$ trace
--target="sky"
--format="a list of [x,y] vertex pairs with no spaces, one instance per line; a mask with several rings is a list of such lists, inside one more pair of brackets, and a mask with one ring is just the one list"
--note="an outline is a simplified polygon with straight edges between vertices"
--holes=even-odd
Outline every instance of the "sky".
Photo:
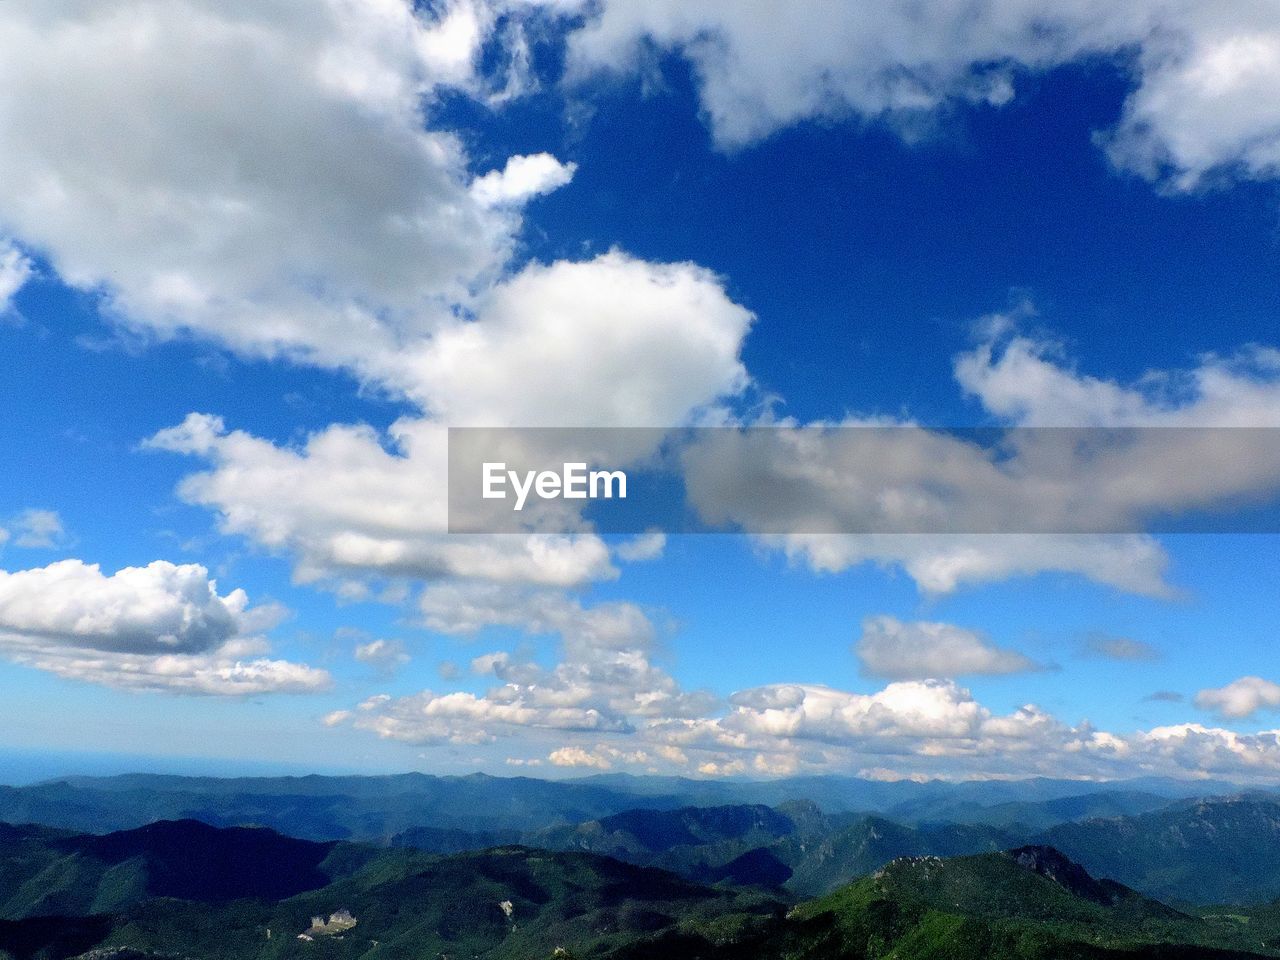
[[[610,0],[254,0],[9,0],[0,11],[0,783],[30,776],[41,756],[86,771],[149,764],[161,769],[469,772],[565,776],[610,770],[710,777],[834,773],[882,778],[1158,775],[1268,783],[1280,776],[1280,536],[1246,512],[1235,533],[749,534],[447,534],[447,426],[728,427],[1274,427],[1280,424],[1280,15],[1270,3],[1070,0],[876,4]],[[1066,479],[1107,518],[1134,506],[1167,512],[1280,485],[1275,461],[1175,450],[1189,435],[1170,430],[1126,491],[1070,461]],[[812,508],[843,517],[848,477],[835,477]],[[742,517],[768,503],[706,493]],[[979,475],[964,480],[981,504],[1003,503]]]

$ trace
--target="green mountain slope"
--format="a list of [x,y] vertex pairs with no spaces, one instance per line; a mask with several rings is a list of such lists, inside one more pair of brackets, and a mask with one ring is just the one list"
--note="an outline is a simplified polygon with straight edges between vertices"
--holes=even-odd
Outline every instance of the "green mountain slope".
[[[979,825],[930,824],[911,828],[877,817],[823,814],[815,804],[797,800],[774,808],[754,804],[670,810],[633,810],[592,821],[518,834],[520,844],[547,849],[584,851],[609,856],[630,863],[666,869],[698,882],[781,887],[799,898],[826,893],[899,857],[914,855],[951,856],[1003,849],[1026,838],[1022,835]],[[445,852],[466,848],[456,833],[418,829],[394,837],[393,845]],[[510,841],[500,833],[472,835],[472,846],[479,847]]]
[[[679,956],[701,956],[780,916],[781,905],[767,897],[699,886],[664,872],[636,867],[593,855],[503,848],[439,858],[406,851],[386,851],[362,870],[322,888],[276,902],[246,899],[232,903],[202,903],[164,898],[144,900],[108,917],[66,918],[64,927],[43,919],[0,925],[0,958],[63,960],[91,947],[99,957],[125,948],[153,956],[196,958],[200,960],[264,960],[289,957],[356,958],[495,957],[609,956],[624,949],[628,956],[668,957],[678,944]],[[78,937],[72,949],[38,941],[40,934],[66,936]],[[314,926],[316,916],[332,929]]]
[[1057,847],[1098,874],[1111,877],[1168,902],[1199,904],[1268,901],[1280,896],[1280,802],[1262,795],[1191,802],[1140,816],[1059,825],[1041,834],[1040,841]]
[[[28,870],[22,886],[33,905],[73,901],[40,896],[41,882],[62,897],[66,873],[84,869],[85,890],[101,891],[105,872],[79,862],[107,863],[106,850],[136,871],[138,881],[120,906],[85,916],[34,916],[0,921],[0,960],[286,960],[413,960],[449,958],[481,960],[909,960],[1232,960],[1280,956],[1280,906],[1183,913],[1111,880],[1097,879],[1053,848],[1035,846],[968,857],[903,857],[827,896],[791,907],[764,892],[699,885],[670,873],[587,853],[509,847],[445,856],[348,844],[314,844],[259,830],[222,830],[180,823],[105,837],[74,836],[41,828],[11,832],[2,858],[11,880]],[[691,833],[716,822],[718,833],[757,829],[757,821],[719,814],[685,823]],[[178,852],[186,861],[175,875],[164,870]],[[285,896],[289,888],[314,884],[319,871],[324,884]],[[733,868],[767,870],[768,861]],[[58,871],[47,868],[68,858],[74,862]]]
[[13,919],[44,915],[83,915],[115,911],[155,896],[210,902],[250,898],[276,900],[325,886],[378,855],[377,851],[352,846],[296,840],[265,829],[239,828],[218,829],[195,821],[163,821],[139,829],[100,836],[70,834],[39,827],[0,826],[0,918]]
[[1008,852],[950,859],[910,858],[894,861],[882,870],[821,899],[798,906],[771,943],[763,944],[759,956],[804,960],[841,957],[866,958],[977,960],[1068,960],[1075,958],[1231,958],[1271,955],[1241,924],[1230,921],[1214,921],[1186,916],[1112,881],[1098,881],[1052,848],[1030,847]]

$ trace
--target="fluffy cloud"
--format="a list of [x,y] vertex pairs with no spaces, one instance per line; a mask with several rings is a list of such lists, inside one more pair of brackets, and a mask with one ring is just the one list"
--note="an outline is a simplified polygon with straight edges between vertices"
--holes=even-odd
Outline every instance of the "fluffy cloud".
[[1062,346],[1050,340],[1033,338],[1017,333],[1005,317],[988,318],[992,335],[984,338],[974,349],[955,358],[955,372],[958,383],[991,413],[1021,426],[1116,427],[1274,427],[1280,424],[1280,350],[1255,345],[1229,357],[1204,355],[1196,366],[1186,370],[1149,372],[1137,383],[1123,384],[1080,373],[1061,360]]
[[628,752],[605,744],[598,744],[589,750],[581,747],[562,747],[551,752],[547,757],[547,761],[554,766],[565,767],[586,767],[601,770],[608,770],[616,764],[635,766],[647,766],[652,763],[652,759],[648,753],[642,750]]
[[45,567],[15,572],[0,571],[0,631],[35,638],[46,637],[101,651],[149,653],[206,651],[236,636],[247,604],[246,594],[239,589],[222,598],[203,567],[156,561],[144,568],[124,568],[107,577],[97,565],[66,559]]
[[1247,676],[1236,680],[1220,688],[1200,690],[1195,697],[1195,705],[1202,709],[1215,711],[1225,718],[1236,719],[1246,718],[1259,711],[1280,708],[1280,685],[1255,676]]
[[427,411],[450,426],[669,427],[684,424],[703,407],[744,390],[748,379],[738,355],[753,318],[750,312],[730,300],[717,276],[690,263],[652,264],[615,251],[586,262],[532,265],[486,291],[475,305],[475,320],[454,322],[405,357],[405,381],[419,385],[413,393]]
[[757,769],[771,757],[787,757],[793,770],[876,770],[898,777],[1030,776],[1035,775],[1114,778],[1147,775],[1198,777],[1218,775],[1235,779],[1270,781],[1280,769],[1280,734],[1276,730],[1245,734],[1192,723],[1129,733],[1105,732],[1084,721],[1072,727],[1031,704],[1001,716],[975,700],[969,691],[950,681],[901,681],[867,695],[808,685],[773,685],[744,691],[732,697],[733,709],[722,717],[653,724],[632,738],[677,746],[689,763],[708,771]]
[[1041,669],[1040,665],[1018,652],[998,647],[977,632],[946,623],[921,621],[903,622],[888,615],[865,619],[855,650],[866,675],[896,680],[958,677],[964,675],[994,675],[1018,673]]
[[97,565],[66,559],[42,568],[13,572],[0,571],[0,653],[12,660],[66,677],[123,688],[224,695],[241,695],[274,692],[308,692],[326,688],[331,680],[326,672],[304,665],[261,657],[268,647],[262,639],[245,635],[264,620],[247,607],[247,597],[240,589],[221,597],[204,567],[156,561],[146,567],[122,569],[107,577]]
[[[454,577],[498,581],[571,585],[615,575],[605,545],[594,536],[447,538],[447,425],[515,425],[652,426],[684,423],[744,388],[747,379],[738,354],[752,315],[728,299],[715,276],[689,264],[653,265],[614,252],[585,263],[532,266],[492,288],[477,302],[475,318],[453,322],[398,357],[396,377],[429,415],[400,419],[383,436],[369,427],[335,425],[312,435],[301,449],[289,449],[226,427],[218,417],[195,414],[147,441],[151,447],[205,458],[213,469],[187,478],[179,489],[184,500],[217,510],[223,531],[245,536],[270,549],[294,553],[300,580],[359,578],[367,574],[432,579]],[[629,458],[646,454],[661,432],[617,432],[623,446],[639,438],[644,448],[618,451]]]
[[612,763],[608,758],[599,753],[586,750],[579,747],[563,747],[551,752],[548,756],[548,761],[555,766],[568,767],[590,767],[603,770],[611,767]]
[[191,329],[249,353],[293,355],[378,376],[401,342],[447,314],[445,303],[506,260],[518,222],[513,211],[490,208],[471,195],[466,154],[454,136],[425,128],[423,106],[442,86],[472,81],[471,59],[483,37],[482,6],[453,2],[432,20],[399,1],[302,3],[284,0],[230,5],[199,0],[116,0],[99,4],[19,0],[0,10],[0,123],[10,135],[0,163],[0,218],[24,243],[43,253],[68,284],[100,294],[121,323],[165,335]]
[[580,79],[602,69],[634,69],[651,45],[680,52],[692,65],[711,132],[721,147],[739,147],[797,121],[817,116],[885,118],[909,132],[948,102],[983,102],[998,106],[1013,98],[1017,69],[1042,70],[1100,53],[1124,58],[1134,51],[1133,86],[1118,127],[1103,138],[1115,163],[1186,190],[1216,170],[1268,178],[1280,171],[1280,109],[1269,94],[1280,82],[1280,17],[1269,4],[1241,4],[1223,0],[1195,4],[1158,0],[1116,5],[1083,0],[1052,3],[1003,0],[978,6],[956,0],[932,3],[925,12],[918,4],[896,0],[867,9],[825,0],[725,5],[711,0],[608,0],[579,8],[592,14],[570,38],[571,70]]
[[355,725],[384,737],[416,742],[484,742],[525,729],[628,732],[652,718],[690,718],[712,710],[716,700],[706,693],[684,691],[668,673],[653,663],[657,632],[648,617],[634,604],[616,602],[587,607],[561,593],[533,590],[518,596],[508,589],[482,584],[447,584],[427,589],[422,602],[428,625],[455,633],[470,633],[494,626],[515,626],[530,634],[557,634],[562,660],[547,668],[527,656],[495,651],[472,658],[472,674],[496,678],[498,684],[481,695],[462,691],[440,694],[430,690],[405,698],[381,700],[353,718]]
[[26,283],[32,274],[33,268],[29,259],[12,243],[0,236],[0,317],[11,310],[13,298]]
[[563,164],[546,152],[533,155],[510,157],[502,170],[495,170],[475,179],[471,186],[471,193],[482,205],[491,206],[522,203],[533,197],[552,191],[570,182],[576,170],[576,164]]
[[352,589],[361,590],[360,579],[368,575],[430,579],[448,577],[569,585],[615,575],[605,544],[596,537],[509,536],[478,538],[448,538],[445,495],[447,448],[444,429],[420,420],[401,420],[391,427],[392,450],[388,450],[375,430],[362,426],[333,426],[311,436],[301,449],[284,448],[239,431],[228,431],[219,417],[191,415],[179,426],[162,431],[149,441],[151,447],[205,457],[214,469],[186,477],[178,491],[185,500],[215,509],[223,532],[245,536],[270,549],[293,552],[300,581],[353,578]]

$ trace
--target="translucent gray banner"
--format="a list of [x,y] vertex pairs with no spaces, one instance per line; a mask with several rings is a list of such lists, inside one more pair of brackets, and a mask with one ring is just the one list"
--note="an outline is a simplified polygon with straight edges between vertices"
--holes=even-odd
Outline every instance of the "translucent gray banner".
[[1280,429],[1242,427],[1028,428],[935,429],[912,426],[778,427],[734,428],[453,428],[449,430],[449,531],[455,533],[543,533],[740,532],[769,535],[876,534],[1280,532]]

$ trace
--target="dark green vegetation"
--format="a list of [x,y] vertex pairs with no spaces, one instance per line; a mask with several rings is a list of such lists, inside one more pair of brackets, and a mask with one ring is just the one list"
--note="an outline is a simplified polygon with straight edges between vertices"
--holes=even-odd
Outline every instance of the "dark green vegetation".
[[790,958],[892,957],[896,960],[1034,960],[1136,960],[1140,958],[1176,958],[1210,960],[1276,955],[1267,941],[1239,919],[1193,917],[1146,898],[1118,883],[1097,880],[1050,847],[1026,847],[1011,852],[950,859],[914,858],[901,860],[824,898],[801,905],[789,914],[789,923],[776,935],[781,944],[772,956]]
[[[559,946],[581,956],[660,956],[675,943],[690,957],[706,953],[717,942],[733,941],[778,917],[783,906],[770,896],[695,885],[671,874],[587,854],[557,853],[514,847],[443,857],[409,851],[289,840],[267,830],[220,831],[186,821],[104,838],[85,838],[31,830],[14,842],[20,856],[3,855],[12,881],[31,891],[50,880],[72,897],[30,897],[26,905],[12,904],[0,926],[0,958],[56,960],[93,950],[98,957],[126,948],[150,955],[199,958],[352,957],[409,958],[448,956],[552,957]],[[145,889],[157,863],[167,862],[171,839],[188,831],[199,845],[208,830],[236,851],[247,869],[238,900],[225,883]],[[103,873],[94,857],[75,852],[100,840],[129,847],[135,854],[126,864],[131,881],[112,890],[111,905],[102,904]],[[340,917],[349,910],[355,924],[314,931],[312,917]],[[285,897],[254,888],[264,877],[279,888],[302,887],[306,891]],[[208,844],[190,859],[193,877],[215,847]],[[316,885],[316,871],[330,871],[332,877]],[[257,858],[286,854],[268,866]],[[55,900],[61,907],[60,916],[47,916]],[[48,847],[42,864],[37,848]]]
[[[26,887],[54,877],[83,876],[85,889],[103,890],[99,857],[130,854],[106,871],[127,865],[137,879],[112,908],[66,906],[61,916],[32,916],[50,902],[38,898],[0,922],[0,956],[8,960],[187,958],[194,960],[268,960],[272,958],[608,958],[612,960],[867,960],[871,958],[977,960],[1138,960],[1280,956],[1280,907],[1208,911],[1196,916],[1170,908],[1114,881],[1097,879],[1050,847],[1030,847],[957,858],[905,857],[824,897],[794,906],[763,892],[695,884],[669,873],[586,853],[551,852],[513,846],[441,857],[410,850],[292,841],[265,830],[213,831],[199,824],[175,823],[109,837],[89,838],[41,829],[10,832],[4,848],[5,889],[18,880]],[[719,812],[702,817],[683,816],[692,835],[714,822],[718,833],[759,829],[747,814]],[[184,835],[193,837],[191,863],[175,887],[161,868]],[[273,891],[248,876],[232,886],[217,858],[272,876]],[[207,886],[199,885],[198,852],[215,863]],[[289,888],[314,884],[320,872],[323,884],[285,896]]]
[[207,902],[222,902],[246,898],[280,899],[325,886],[378,856],[376,850],[356,846],[296,840],[265,829],[235,828],[219,829],[194,821],[162,822],[134,830],[101,836],[75,835],[40,827],[0,826],[0,919],[47,915],[80,915],[115,911],[155,896]]
[[[379,778],[276,778],[259,781],[123,776],[0,789],[0,821],[45,820],[56,826],[0,826],[0,960],[272,960],[276,958],[599,958],[603,960],[944,960],[1013,960],[1280,957],[1280,874],[1280,800],[1268,794],[1188,800],[1152,781],[1137,789],[1093,789],[1051,780],[1007,784],[882,784],[833,778],[739,784],[619,777],[564,782],[411,776]],[[822,801],[796,798],[808,788]]]

